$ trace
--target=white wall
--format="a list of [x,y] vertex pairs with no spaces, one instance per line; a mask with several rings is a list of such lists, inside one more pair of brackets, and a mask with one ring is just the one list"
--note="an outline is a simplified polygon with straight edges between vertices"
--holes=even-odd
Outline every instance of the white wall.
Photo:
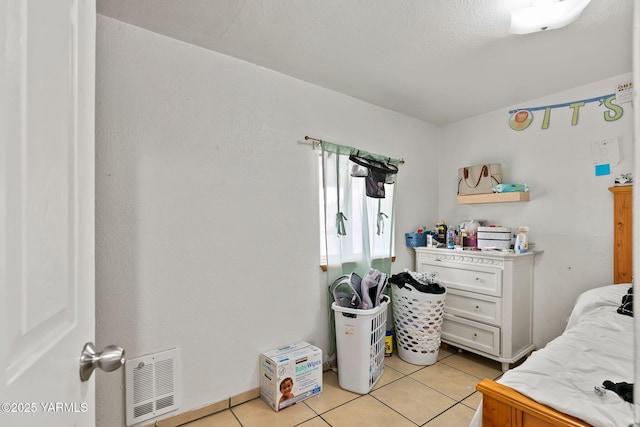
[[[437,220],[437,170],[431,167],[440,133],[434,126],[277,73],[98,15],[96,146],[97,347],[114,343],[124,346],[129,358],[178,346],[183,351],[183,412],[230,397],[258,386],[258,355],[262,351],[298,340],[307,340],[327,350],[326,278],[319,268],[317,151],[297,142],[309,135],[408,160],[399,173],[395,272],[413,266],[413,252],[404,246],[403,232]],[[97,373],[97,425],[106,426],[124,425],[124,375]]]
[[[602,116],[607,109],[595,102],[587,104],[579,110],[578,124],[571,126],[573,109],[566,107],[552,110],[548,129],[541,129],[544,111],[534,111],[534,122],[523,131],[514,131],[508,125],[510,107],[442,127],[442,142],[439,155],[439,208],[440,216],[450,224],[473,218],[489,220],[493,224],[515,227],[526,225],[531,228],[530,237],[536,248],[544,251],[536,260],[534,295],[534,343],[540,347],[562,332],[576,296],[584,290],[613,282],[613,272],[613,194],[607,190],[619,174],[634,171],[633,124],[633,111],[630,103],[623,104],[624,115],[616,121],[606,122]],[[502,163],[504,182],[524,182],[530,186],[531,198],[529,202],[474,205],[457,205],[456,200],[458,167],[486,163]],[[616,83],[632,77],[627,74],[524,103],[513,107],[522,108],[560,104],[614,93]],[[592,157],[591,142],[619,138],[621,163],[612,168],[612,175],[596,177]]]

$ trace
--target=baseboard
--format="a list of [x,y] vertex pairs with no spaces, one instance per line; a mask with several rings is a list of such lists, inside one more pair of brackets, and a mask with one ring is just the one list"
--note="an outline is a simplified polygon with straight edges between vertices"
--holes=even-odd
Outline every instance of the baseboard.
[[206,417],[246,402],[253,399],[260,397],[260,389],[256,388],[245,392],[244,392],[219,402],[215,403],[193,410],[182,413],[176,415],[162,420],[156,421],[152,424],[150,424],[146,427],[177,427],[204,417]]
[[260,388],[256,388],[249,391],[241,393],[235,396],[230,398],[229,401],[230,407],[233,407],[254,399],[260,397]]

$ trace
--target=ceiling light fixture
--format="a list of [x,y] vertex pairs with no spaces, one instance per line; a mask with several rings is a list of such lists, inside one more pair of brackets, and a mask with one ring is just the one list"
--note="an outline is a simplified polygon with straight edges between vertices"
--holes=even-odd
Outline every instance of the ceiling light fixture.
[[590,0],[537,0],[529,7],[511,12],[511,22],[510,33],[517,34],[524,34],[561,28],[577,20],[585,7],[589,4]]

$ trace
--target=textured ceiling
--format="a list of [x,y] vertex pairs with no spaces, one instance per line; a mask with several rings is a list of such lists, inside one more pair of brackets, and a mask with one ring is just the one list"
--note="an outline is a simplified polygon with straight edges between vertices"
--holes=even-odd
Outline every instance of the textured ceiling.
[[526,35],[509,34],[510,11],[531,5],[531,0],[142,0],[96,0],[99,13],[161,34],[244,60],[338,92],[438,125],[448,123],[602,79],[631,71],[632,0],[591,0],[578,21],[562,29]]

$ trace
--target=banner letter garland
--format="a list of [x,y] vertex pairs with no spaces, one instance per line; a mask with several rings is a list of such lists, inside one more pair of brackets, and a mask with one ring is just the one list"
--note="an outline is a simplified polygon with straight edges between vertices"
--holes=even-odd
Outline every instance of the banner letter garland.
[[573,111],[571,125],[574,126],[578,124],[579,111],[585,104],[593,102],[599,102],[599,106],[604,106],[606,109],[603,114],[604,120],[608,122],[615,121],[622,117],[623,113],[623,107],[612,102],[616,99],[615,93],[603,96],[571,102],[560,104],[512,110],[509,111],[510,116],[509,125],[513,130],[520,131],[528,128],[533,121],[534,116],[533,111],[544,110],[541,129],[548,129],[550,124],[551,110],[557,108],[570,107]]

